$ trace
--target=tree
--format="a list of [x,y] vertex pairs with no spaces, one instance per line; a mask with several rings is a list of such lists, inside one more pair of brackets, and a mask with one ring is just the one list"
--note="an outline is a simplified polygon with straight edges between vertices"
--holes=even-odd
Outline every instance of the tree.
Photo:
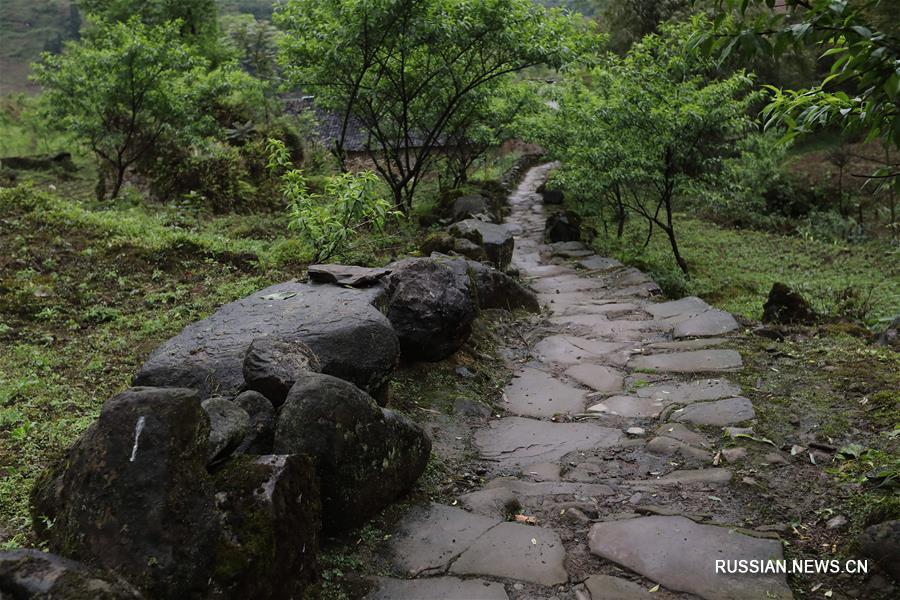
[[166,136],[186,135],[203,117],[193,113],[192,84],[206,76],[207,64],[192,48],[181,41],[177,23],[149,26],[134,18],[125,23],[101,23],[82,41],[68,43],[61,55],[44,54],[42,62],[33,66],[34,77],[43,87],[47,118],[55,125],[89,147],[101,164],[99,191],[103,190],[111,183],[110,196],[117,197],[128,169],[152,155],[156,146]]
[[623,54],[635,43],[647,35],[657,33],[664,22],[679,16],[685,16],[690,3],[690,0],[618,0],[605,5],[598,18],[602,27],[610,36],[609,47],[618,53]]
[[502,80],[496,85],[490,85],[467,98],[448,125],[443,154],[453,188],[467,182],[469,171],[476,162],[484,157],[488,150],[515,136],[518,124],[525,116],[538,110],[539,99],[532,88],[524,82]]
[[218,33],[217,16],[218,12],[215,0],[77,0],[77,5],[90,16],[101,21],[111,21],[124,23],[136,18],[146,25],[155,26],[172,21],[179,21],[179,33],[186,38],[214,38]]
[[641,217],[648,225],[648,240],[655,226],[667,235],[676,264],[686,274],[689,268],[680,251],[673,219],[677,202],[696,188],[698,181],[710,180],[720,168],[723,159],[734,153],[734,141],[752,125],[746,113],[750,100],[751,78],[741,72],[722,79],[707,79],[712,64],[695,61],[685,49],[688,29],[683,26],[670,26],[659,36],[652,34],[633,46],[625,58],[609,55],[590,72],[570,74],[557,98],[558,110],[538,132],[539,140],[563,164],[561,176],[565,185],[601,213],[611,208],[621,231],[627,210]]
[[[896,3],[879,0],[784,0],[776,5],[775,0],[717,0],[718,11],[710,29],[695,35],[694,44],[723,58],[734,52],[759,53],[778,59],[788,48],[810,46],[820,49],[820,61],[831,61],[828,74],[817,86],[795,90],[770,87],[771,100],[763,112],[767,127],[785,125],[788,130],[787,138],[829,126],[866,131],[870,140],[880,136],[886,145],[900,147],[900,69],[900,44],[896,24]],[[877,172],[875,177],[893,180],[900,172],[900,164],[892,163]]]
[[353,123],[359,123],[377,169],[390,186],[396,204],[409,211],[417,184],[432,164],[457,115],[472,95],[509,74],[540,64],[559,66],[575,58],[580,50],[576,22],[559,11],[549,11],[526,0],[289,0],[275,14],[275,20],[287,33],[282,39],[282,63],[290,83],[316,96],[317,105],[340,114],[340,127],[333,151],[342,163],[347,135]]

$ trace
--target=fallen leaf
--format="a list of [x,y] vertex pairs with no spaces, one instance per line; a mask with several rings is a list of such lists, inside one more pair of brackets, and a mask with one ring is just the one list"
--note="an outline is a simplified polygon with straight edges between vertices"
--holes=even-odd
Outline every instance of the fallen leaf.
[[278,293],[269,294],[262,297],[262,299],[267,300],[285,300],[293,297],[298,294],[295,292],[276,292]]

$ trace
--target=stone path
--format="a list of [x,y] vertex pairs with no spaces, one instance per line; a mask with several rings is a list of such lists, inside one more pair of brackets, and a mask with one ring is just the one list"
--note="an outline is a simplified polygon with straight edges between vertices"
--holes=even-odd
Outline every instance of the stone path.
[[548,310],[526,335],[527,347],[507,349],[515,372],[501,399],[503,413],[481,418],[470,439],[480,457],[477,472],[484,473],[484,487],[459,497],[451,506],[436,504],[412,508],[402,519],[388,543],[396,577],[377,579],[369,599],[454,599],[477,600],[541,598],[567,600],[703,598],[709,600],[792,599],[784,574],[744,575],[716,572],[716,561],[782,559],[781,543],[769,535],[737,528],[742,519],[740,499],[732,492],[733,474],[723,462],[741,457],[739,449],[722,447],[722,427],[753,425],[754,408],[726,374],[742,367],[740,353],[721,347],[738,327],[733,317],[694,297],[657,303],[658,286],[640,271],[596,255],[578,242],[544,245],[542,236],[546,215],[536,190],[552,164],[532,168],[510,200],[512,210],[508,222],[518,234],[512,262]]

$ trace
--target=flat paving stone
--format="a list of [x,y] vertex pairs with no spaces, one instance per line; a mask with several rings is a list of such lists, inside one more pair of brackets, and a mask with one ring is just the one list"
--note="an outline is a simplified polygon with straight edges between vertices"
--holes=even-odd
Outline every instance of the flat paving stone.
[[536,292],[553,294],[558,293],[565,293],[583,291],[594,291],[603,289],[603,283],[598,280],[578,276],[574,271],[570,274],[563,274],[551,277],[544,277],[538,278],[529,283]]
[[566,242],[556,242],[550,244],[550,248],[554,251],[562,251],[583,250],[587,248],[582,242],[578,241],[568,241]]
[[451,565],[450,572],[458,574],[483,575],[520,580],[547,586],[565,583],[569,579],[565,567],[565,549],[559,535],[554,531],[549,529],[508,522],[504,522],[492,528],[470,545]]
[[522,474],[536,481],[540,482],[551,481],[559,481],[561,478],[561,466],[557,463],[540,463],[529,465],[527,471]]
[[723,379],[699,379],[688,382],[662,383],[642,387],[635,391],[634,395],[641,397],[658,399],[681,404],[687,404],[698,401],[713,400],[740,395],[741,388]]
[[681,422],[688,422],[701,425],[728,426],[754,419],[756,415],[750,400],[742,397],[735,397],[716,401],[702,402],[691,404],[672,415],[673,420]]
[[624,380],[624,372],[614,368],[602,365],[580,364],[568,368],[564,373],[564,375],[598,392],[617,392],[623,390]]
[[644,448],[649,453],[661,456],[672,456],[679,453],[683,456],[703,460],[711,460],[712,456],[710,452],[690,445],[682,441],[672,438],[663,436],[659,436],[650,440]]
[[690,296],[676,300],[665,302],[647,304],[643,309],[658,319],[683,319],[710,310],[712,307],[698,297]]
[[592,575],[583,583],[591,595],[591,600],[652,600],[656,597],[646,589],[638,584],[631,581],[616,577],[604,575]]
[[602,314],[584,314],[580,315],[565,315],[551,318],[549,322],[575,328],[580,328],[594,337],[611,338],[618,341],[627,340],[640,340],[649,332],[655,331],[663,334],[663,330],[654,321],[627,320],[629,319],[611,320]]
[[677,338],[711,336],[717,336],[737,330],[740,326],[731,314],[720,310],[712,309],[688,318],[676,324],[673,330],[673,337]]
[[582,258],[590,256],[594,253],[589,250],[554,250],[552,255],[556,257],[567,258]]
[[730,340],[726,338],[712,337],[707,338],[685,339],[674,341],[657,342],[646,345],[648,349],[661,350],[667,350],[682,351],[702,349],[720,345]]
[[589,537],[590,550],[594,554],[630,569],[671,590],[694,594],[706,600],[757,600],[761,599],[786,600],[793,598],[784,575],[768,574],[757,575],[716,573],[716,560],[783,560],[782,546],[777,540],[756,538],[735,532],[723,527],[698,524],[682,516],[650,516],[595,524],[592,528]]
[[657,428],[656,435],[672,438],[693,446],[707,448],[711,447],[711,441],[705,436],[688,428],[684,425],[680,423],[666,423]]
[[596,363],[606,361],[621,362],[625,356],[621,354],[617,357],[612,355],[627,348],[629,344],[614,342],[608,342],[592,340],[576,336],[553,335],[543,339],[534,346],[533,353],[543,361],[550,364],[571,365],[586,363]]
[[709,468],[705,469],[682,469],[651,480],[635,480],[630,483],[634,484],[649,485],[679,485],[700,483],[711,484],[723,484],[729,482],[732,478],[733,474],[730,470],[723,468]]
[[438,504],[433,504],[426,507],[415,507],[404,516],[399,526],[397,534],[393,536],[391,547],[394,564],[402,571],[414,576],[430,572],[443,572],[454,558],[458,556],[488,530],[501,522],[500,518],[492,518],[470,513],[461,509]]
[[620,261],[611,258],[594,255],[583,258],[576,263],[581,268],[593,271],[606,271],[621,268],[624,266]]
[[479,579],[462,579],[454,577],[434,577],[417,580],[408,580],[380,577],[374,578],[375,589],[366,596],[366,600],[510,600],[503,584]]
[[513,514],[522,508],[518,498],[511,490],[501,487],[489,489],[482,489],[459,496],[459,504],[468,511],[489,517],[506,520],[512,512]]
[[531,464],[557,461],[572,451],[614,446],[621,441],[623,434],[617,429],[608,428],[586,423],[556,423],[519,417],[507,417],[492,422],[489,428],[478,430],[474,437],[475,444],[484,458],[495,462],[502,467],[523,467]]
[[602,484],[558,481],[538,482],[528,482],[509,477],[500,477],[490,481],[485,485],[486,489],[504,489],[510,491],[519,497],[570,495],[582,497],[602,497],[614,494],[614,490],[609,486]]
[[564,383],[546,372],[526,367],[508,384],[504,391],[506,402],[505,407],[509,412],[519,415],[535,417],[549,417],[555,414],[569,414],[583,412],[585,404],[585,390],[574,387]]
[[740,355],[737,351],[725,349],[713,349],[711,350],[701,350],[663,354],[642,355],[633,357],[628,361],[628,367],[635,369],[651,369],[664,372],[679,372],[677,373],[728,371],[737,369],[742,367],[743,363]]
[[591,406],[587,410],[590,412],[598,412],[611,414],[629,418],[654,418],[659,416],[665,406],[665,402],[649,398],[642,398],[630,396],[613,396]]

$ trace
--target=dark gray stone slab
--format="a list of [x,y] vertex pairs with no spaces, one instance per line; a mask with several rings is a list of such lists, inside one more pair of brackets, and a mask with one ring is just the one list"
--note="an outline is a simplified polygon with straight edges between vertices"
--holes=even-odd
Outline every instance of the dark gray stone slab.
[[613,396],[593,405],[588,408],[588,411],[612,414],[628,418],[655,418],[660,414],[665,406],[664,402],[650,398],[643,398],[631,396]]
[[755,538],[721,527],[699,524],[681,516],[651,516],[639,518],[595,524],[591,530],[589,541],[591,553],[624,566],[671,590],[695,594],[706,600],[757,600],[761,598],[776,600],[787,600],[793,597],[783,575],[761,575],[716,573],[716,560],[760,560],[783,559],[782,545],[777,540]]
[[486,484],[486,490],[502,489],[510,491],[519,497],[569,495],[583,497],[602,497],[614,494],[613,488],[603,484],[584,483],[578,482],[556,481],[530,482],[508,477],[495,478]]
[[387,318],[375,307],[384,299],[381,288],[356,289],[323,284],[288,282],[268,287],[240,300],[225,305],[208,318],[191,324],[152,353],[135,377],[135,386],[186,387],[197,389],[203,398],[218,394],[235,396],[244,385],[242,369],[245,351],[254,339],[267,336],[306,343],[318,357],[323,372],[350,381],[370,393],[375,393],[386,383],[398,360],[399,348],[397,337]]
[[502,521],[498,518],[491,518],[444,505],[434,504],[425,507],[414,507],[403,518],[399,526],[398,533],[394,535],[391,544],[394,564],[402,571],[414,576],[431,572],[443,572],[453,560],[469,547],[472,543],[490,529]]
[[573,272],[570,274],[563,274],[551,277],[541,277],[536,279],[531,282],[531,286],[536,292],[549,294],[577,292],[580,291],[597,291],[603,288],[603,283],[595,279],[581,277]]
[[591,600],[654,600],[654,595],[638,584],[621,578],[604,575],[593,575],[583,582],[591,595]]
[[554,335],[545,338],[536,344],[533,349],[533,353],[546,363],[564,365],[573,365],[583,363],[591,363],[610,362],[614,364],[620,364],[625,356],[621,353],[630,344],[591,340],[575,336]]
[[613,446],[619,443],[623,435],[619,430],[602,427],[587,423],[556,423],[517,417],[508,417],[492,422],[489,428],[477,431],[475,435],[475,443],[484,458],[495,462],[501,467],[523,467],[534,463],[555,462],[571,451]]
[[617,369],[607,366],[587,364],[573,365],[565,371],[564,375],[598,392],[616,392],[623,390],[624,373]]
[[664,383],[642,387],[633,392],[636,396],[661,400],[672,403],[687,404],[698,401],[713,400],[735,396],[740,394],[740,388],[723,379],[701,379],[688,382]]
[[621,262],[615,259],[594,255],[583,258],[576,263],[581,268],[593,271],[606,271],[620,268],[624,266]]
[[585,404],[585,391],[566,384],[546,372],[531,368],[525,368],[516,375],[504,391],[506,403],[505,408],[513,414],[536,417],[549,417],[555,414],[566,414],[582,412]]
[[710,310],[712,307],[698,297],[691,296],[677,300],[665,302],[647,304],[643,309],[658,319],[669,319],[680,320]]
[[343,285],[351,287],[369,287],[378,283],[378,281],[390,273],[390,269],[378,268],[368,268],[350,265],[328,264],[318,264],[308,266],[307,272],[311,281],[318,283],[325,283]]
[[672,420],[703,425],[725,426],[732,425],[756,418],[751,401],[742,397],[737,397],[722,400],[694,403],[672,414]]
[[408,580],[379,577],[374,579],[375,589],[366,596],[366,600],[510,600],[502,584],[479,579],[462,579],[454,577],[435,577],[416,580]]
[[549,529],[508,522],[504,522],[492,528],[470,545],[450,567],[450,572],[458,574],[483,575],[519,580],[547,586],[565,583],[569,579],[565,567],[565,549],[558,534]]
[[656,354],[635,356],[628,362],[628,366],[633,369],[650,369],[663,372],[698,373],[706,372],[729,371],[741,368],[743,364],[739,353],[733,350],[713,349],[665,354]]
[[737,322],[731,314],[723,311],[712,309],[690,317],[676,324],[673,331],[673,337],[678,338],[710,336],[717,336],[737,330],[739,326]]

